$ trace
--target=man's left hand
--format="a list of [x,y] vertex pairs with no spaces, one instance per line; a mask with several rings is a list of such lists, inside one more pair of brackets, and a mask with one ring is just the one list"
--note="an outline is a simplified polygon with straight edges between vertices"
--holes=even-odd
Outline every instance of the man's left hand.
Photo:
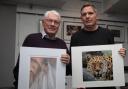
[[63,54],[62,53],[61,58],[62,63],[67,64],[70,62],[70,56],[67,54]]
[[119,51],[119,54],[123,57],[125,57],[126,53],[126,49],[125,48],[121,48]]

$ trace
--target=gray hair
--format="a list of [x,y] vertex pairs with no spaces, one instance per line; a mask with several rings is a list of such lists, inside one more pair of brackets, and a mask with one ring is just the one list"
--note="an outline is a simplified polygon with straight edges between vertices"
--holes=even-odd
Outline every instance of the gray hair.
[[60,12],[58,12],[55,10],[48,10],[50,11],[46,11],[44,14],[44,18],[47,17],[49,13],[52,13],[58,16],[60,21],[61,17],[59,13]]

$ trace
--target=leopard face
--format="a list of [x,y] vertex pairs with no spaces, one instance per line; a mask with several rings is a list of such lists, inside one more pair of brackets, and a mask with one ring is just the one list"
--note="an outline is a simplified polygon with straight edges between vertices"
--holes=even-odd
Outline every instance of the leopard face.
[[114,78],[110,76],[112,76],[112,57],[110,56],[108,57],[109,56],[104,57],[106,56],[102,56],[97,55],[90,57],[90,58],[87,64],[87,70],[94,76],[96,80],[110,80]]

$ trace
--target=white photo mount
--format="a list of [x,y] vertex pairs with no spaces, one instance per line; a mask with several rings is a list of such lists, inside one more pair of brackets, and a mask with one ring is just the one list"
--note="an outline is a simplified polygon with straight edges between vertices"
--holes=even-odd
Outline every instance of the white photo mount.
[[[52,61],[52,58],[56,58],[57,59],[56,62],[56,69],[55,78],[56,78],[54,82],[55,82],[55,87],[51,89],[65,89],[65,64],[62,63],[60,59],[61,55],[62,54],[66,53],[66,50],[64,49],[60,49],[48,48],[44,48],[28,47],[21,47],[20,50],[20,57],[19,72],[18,88],[19,89],[30,89],[29,83],[30,81],[29,82],[30,76],[30,67],[31,57],[46,57],[51,58]],[[43,87],[42,89],[44,89]]]
[[[72,86],[73,88],[77,88],[94,87],[104,87],[119,86],[123,86],[125,85],[124,68],[123,57],[118,53],[120,52],[118,52],[121,47],[122,49],[122,44],[113,44],[111,45],[103,45],[87,46],[71,47],[72,59]],[[83,75],[83,69],[84,69],[82,61],[83,63],[83,58],[82,54],[85,53],[92,52],[96,53],[94,52],[100,52],[104,54],[106,54],[102,51],[109,51],[105,53],[111,52],[109,54],[111,53],[112,55],[112,62],[113,78],[109,80],[105,79],[107,80],[101,79],[103,80],[94,79],[96,80],[87,81],[85,80],[84,82]],[[95,78],[97,78],[96,76]]]

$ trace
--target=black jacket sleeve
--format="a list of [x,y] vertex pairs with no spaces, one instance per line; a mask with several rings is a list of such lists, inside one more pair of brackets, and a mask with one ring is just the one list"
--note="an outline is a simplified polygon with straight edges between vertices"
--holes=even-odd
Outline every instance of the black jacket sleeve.
[[[15,79],[13,83],[13,84],[15,88],[16,89],[18,89],[18,81],[19,69],[19,64],[20,56],[19,54],[17,62],[13,70],[14,79]],[[27,46],[29,43],[28,39],[31,37],[27,36],[22,45],[23,46]]]
[[15,79],[13,83],[13,84],[15,88],[16,89],[18,89],[18,80],[19,68],[19,56],[16,64],[16,65],[13,70],[13,74]]

